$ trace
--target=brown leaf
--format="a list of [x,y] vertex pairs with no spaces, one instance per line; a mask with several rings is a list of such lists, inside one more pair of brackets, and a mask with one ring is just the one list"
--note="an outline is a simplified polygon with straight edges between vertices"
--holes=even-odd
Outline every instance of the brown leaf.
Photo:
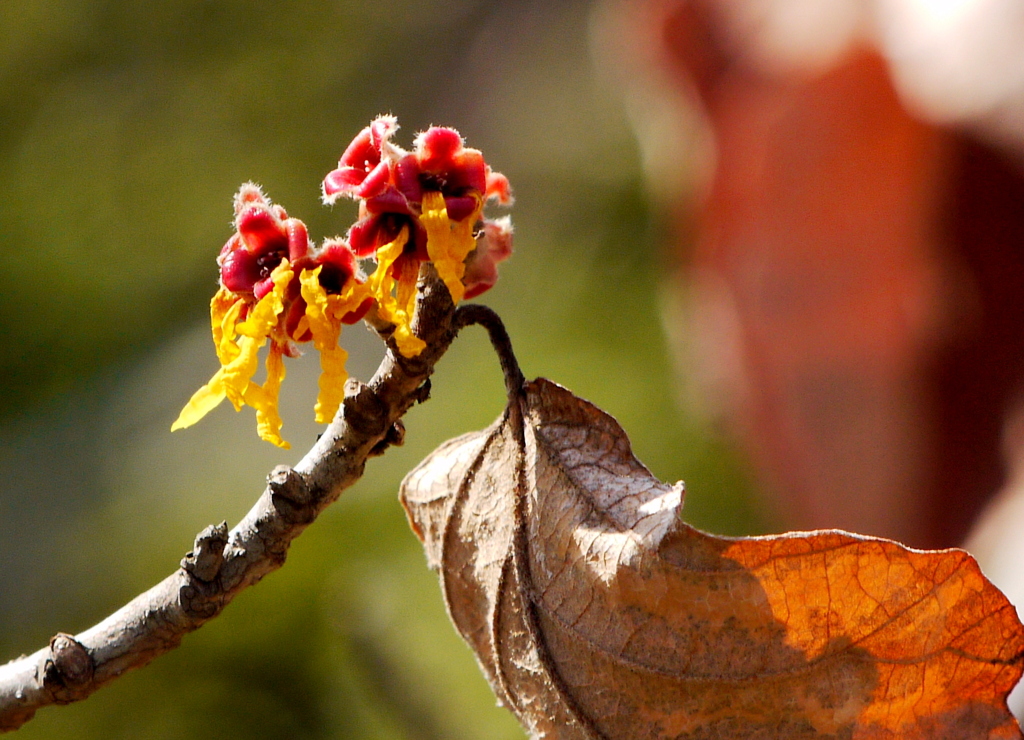
[[709,536],[679,521],[684,487],[661,484],[633,457],[626,434],[611,417],[548,380],[530,382],[493,427],[446,442],[406,477],[401,496],[413,527],[440,577],[450,616],[474,652],[500,700],[510,707],[536,738],[944,738],[962,740],[1023,737],[1004,699],[1021,675],[1024,633],[1012,605],[980,572],[974,560],[962,550],[915,551],[889,541],[830,531],[737,539]]

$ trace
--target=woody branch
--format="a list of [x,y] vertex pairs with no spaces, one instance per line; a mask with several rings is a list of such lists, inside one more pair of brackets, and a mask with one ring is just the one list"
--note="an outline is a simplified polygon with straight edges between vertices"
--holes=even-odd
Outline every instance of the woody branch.
[[[74,636],[58,632],[46,647],[0,666],[0,731],[16,730],[44,706],[80,701],[129,670],[140,667],[178,646],[184,636],[214,618],[240,593],[283,565],[289,545],[321,512],[361,477],[367,459],[402,441],[402,417],[409,408],[429,396],[428,378],[460,329],[472,323],[483,323],[491,334],[497,317],[486,307],[467,305],[455,310],[448,292],[431,265],[425,265],[420,276],[415,331],[426,343],[426,349],[414,359],[402,357],[390,340],[380,367],[367,385],[349,379],[343,404],[323,435],[295,467],[278,466],[268,475],[268,485],[246,516],[229,532],[225,523],[203,529],[176,571],[96,625]],[[386,338],[389,326],[377,327]]]

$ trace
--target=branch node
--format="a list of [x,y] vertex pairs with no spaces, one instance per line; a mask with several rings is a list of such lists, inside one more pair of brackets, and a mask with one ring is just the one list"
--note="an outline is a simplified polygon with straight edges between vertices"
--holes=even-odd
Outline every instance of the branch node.
[[183,585],[179,591],[179,602],[182,610],[190,619],[206,621],[216,615],[219,610],[219,605],[210,597],[216,592],[212,583],[204,583],[196,579],[189,584]]
[[75,690],[87,685],[92,681],[95,668],[93,660],[87,649],[71,635],[59,632],[50,639],[50,654],[45,661],[43,669],[43,685],[54,697],[56,703],[70,703],[77,699]]
[[267,477],[268,487],[273,507],[284,520],[290,524],[308,524],[316,517],[315,509],[312,505],[314,496],[302,476],[289,466],[279,465]]
[[369,457],[374,457],[382,455],[390,446],[403,446],[406,432],[403,422],[399,419],[394,422],[389,428],[385,434],[384,438],[377,442],[371,449],[368,454]]
[[431,381],[428,377],[411,395],[412,398],[415,404],[421,404],[429,400],[432,388]]
[[203,583],[210,583],[215,580],[221,568],[223,561],[222,555],[228,540],[228,529],[226,521],[216,525],[210,525],[205,528],[196,536],[193,549],[185,555],[181,562],[181,568],[197,580]]
[[[224,562],[220,575],[221,587],[226,594],[235,590],[244,578],[250,563],[246,550],[237,547],[233,547],[225,553]],[[291,506],[285,502],[284,506]],[[282,498],[277,501],[286,501]]]
[[311,503],[313,497],[303,478],[291,467],[284,465],[280,465],[275,467],[267,477],[268,486],[275,499],[282,498],[293,504],[300,506],[305,506]]
[[345,419],[349,427],[358,434],[373,437],[384,435],[387,430],[388,407],[371,387],[351,378],[345,385],[345,396],[343,402]]

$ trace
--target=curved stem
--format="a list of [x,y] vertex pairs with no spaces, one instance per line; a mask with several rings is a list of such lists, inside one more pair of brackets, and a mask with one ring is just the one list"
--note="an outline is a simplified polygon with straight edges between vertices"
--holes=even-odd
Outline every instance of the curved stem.
[[503,372],[509,401],[520,396],[525,383],[525,379],[513,350],[510,338],[504,325],[497,313],[487,306],[479,304],[464,304],[456,309],[452,322],[453,331],[457,332],[470,325],[480,325],[486,330],[499,359]]

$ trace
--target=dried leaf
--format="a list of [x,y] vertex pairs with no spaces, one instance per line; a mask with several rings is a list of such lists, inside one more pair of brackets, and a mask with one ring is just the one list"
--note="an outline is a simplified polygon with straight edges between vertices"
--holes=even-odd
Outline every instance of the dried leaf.
[[889,541],[830,531],[750,538],[719,538],[697,531],[679,520],[684,487],[661,484],[633,457],[626,434],[611,417],[548,380],[530,382],[493,427],[445,443],[406,477],[401,497],[432,566],[438,570],[451,619],[475,652],[497,695],[535,736],[546,738],[946,738],[958,740],[1023,737],[1004,700],[1021,675],[1024,633],[1011,603],[984,578],[974,560],[962,550],[915,551]]

